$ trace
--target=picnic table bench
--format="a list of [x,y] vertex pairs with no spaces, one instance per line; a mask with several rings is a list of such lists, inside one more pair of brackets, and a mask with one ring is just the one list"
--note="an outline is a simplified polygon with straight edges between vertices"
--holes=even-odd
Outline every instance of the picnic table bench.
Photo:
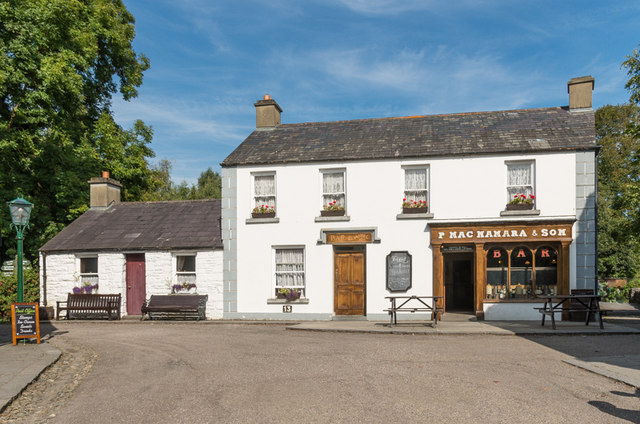
[[[390,300],[390,308],[383,310],[389,313],[390,317],[390,321],[389,326],[392,327],[395,323],[397,326],[397,312],[408,312],[412,313],[419,312],[431,312],[431,318],[434,324],[437,325],[438,318],[438,314],[444,312],[443,308],[437,307],[437,301],[443,297],[441,296],[418,296],[413,295],[409,296],[387,296],[385,298]],[[428,299],[432,302],[427,303]],[[401,302],[398,304],[398,300]]]
[[544,326],[546,316],[551,317],[552,329],[556,330],[555,314],[565,312],[579,312],[586,313],[585,325],[589,325],[590,318],[597,316],[599,320],[600,329],[604,329],[602,318],[602,313],[599,306],[599,295],[595,294],[573,294],[569,295],[540,296],[537,298],[544,301],[544,305],[542,308],[538,307],[534,308],[542,314],[542,320],[541,325]]
[[141,321],[147,315],[150,320],[154,318],[194,318],[197,320],[206,320],[206,303],[208,299],[208,295],[152,295],[143,305],[141,309],[142,314]]
[[66,318],[69,319],[74,315],[81,318],[97,318],[104,317],[105,313],[109,320],[113,318],[120,319],[121,303],[121,294],[77,294],[69,293],[66,301],[57,301],[56,314],[56,320],[60,320],[60,313],[66,310]]

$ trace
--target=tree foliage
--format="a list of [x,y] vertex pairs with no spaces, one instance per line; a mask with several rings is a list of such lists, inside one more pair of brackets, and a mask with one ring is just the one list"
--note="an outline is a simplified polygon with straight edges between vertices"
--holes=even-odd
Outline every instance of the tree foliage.
[[640,50],[634,49],[631,55],[627,56],[627,60],[625,60],[622,64],[623,67],[627,68],[629,79],[624,87],[631,92],[630,101],[640,105]]
[[[111,171],[113,176],[124,183],[124,199],[137,199],[146,189],[150,171],[146,159],[154,155],[149,146],[152,135],[151,129],[138,120],[131,130],[124,130],[114,122],[110,108],[112,96],[118,93],[126,100],[135,97],[149,63],[147,58],[134,52],[131,44],[134,37],[134,19],[120,0],[2,0],[0,4],[0,193],[6,202],[20,195],[34,204],[30,228],[25,236],[25,255],[32,259],[41,245],[85,210],[88,203],[87,180],[105,170]],[[3,249],[13,249],[15,235],[10,236],[8,211],[0,212],[0,225],[5,242]]]
[[189,186],[185,181],[179,184],[173,183],[170,176],[172,167],[171,162],[163,158],[152,170],[152,178],[151,187],[147,192],[143,194],[142,199],[148,201],[185,200],[210,199],[217,199],[221,198],[221,176],[210,168],[200,174],[196,185]]
[[640,141],[635,129],[640,123],[640,107],[633,104],[613,106],[609,105],[599,108],[596,112],[596,136],[598,144],[602,146],[598,160],[598,209],[599,225],[598,238],[599,260],[599,275],[603,277],[635,277],[640,270]]

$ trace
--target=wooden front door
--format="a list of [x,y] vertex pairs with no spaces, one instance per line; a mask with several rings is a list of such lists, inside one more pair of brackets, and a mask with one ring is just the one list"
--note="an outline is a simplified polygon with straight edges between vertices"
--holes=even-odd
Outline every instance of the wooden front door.
[[141,315],[141,308],[146,298],[145,265],[145,254],[126,254],[126,291],[127,313],[129,315]]
[[364,316],[365,312],[365,255],[363,247],[347,248],[336,247],[334,255],[334,307],[336,315],[359,315]]

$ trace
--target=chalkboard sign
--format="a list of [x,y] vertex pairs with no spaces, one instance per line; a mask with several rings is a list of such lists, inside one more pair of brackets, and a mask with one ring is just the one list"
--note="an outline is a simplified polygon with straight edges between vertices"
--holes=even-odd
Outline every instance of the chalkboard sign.
[[410,254],[405,251],[399,251],[397,252],[391,252],[387,257],[386,281],[387,289],[392,292],[399,292],[406,291],[411,288],[412,282],[411,275],[412,277],[412,259]]
[[11,312],[13,336],[13,345],[17,345],[17,339],[28,338],[37,338],[37,343],[40,344],[39,312],[37,303],[13,303],[11,306]]

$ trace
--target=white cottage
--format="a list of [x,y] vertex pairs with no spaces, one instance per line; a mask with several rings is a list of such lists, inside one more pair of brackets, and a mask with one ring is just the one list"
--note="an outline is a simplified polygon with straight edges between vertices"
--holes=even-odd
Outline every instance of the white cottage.
[[[593,289],[596,284],[596,145],[592,101],[593,77],[580,77],[568,82],[570,105],[565,107],[295,124],[280,124],[281,107],[268,96],[255,103],[257,128],[222,164],[223,189],[222,230],[224,245],[224,318],[244,319],[386,319],[389,294],[443,295],[445,312],[462,312],[487,320],[540,319],[534,308],[542,306],[536,294],[566,294],[575,289]],[[285,289],[301,293],[298,300],[282,299]]]
[[94,178],[89,181],[91,189],[91,208],[39,249],[41,302],[42,306],[55,306],[57,301],[66,300],[67,294],[76,289],[97,285],[97,293],[121,293],[123,301],[122,314],[140,315],[142,303],[153,294],[166,294],[194,283],[196,293],[209,295],[205,313],[209,319],[222,317],[222,245],[220,231],[220,200],[175,201],[161,202],[120,202],[120,183],[106,174],[101,178]]

